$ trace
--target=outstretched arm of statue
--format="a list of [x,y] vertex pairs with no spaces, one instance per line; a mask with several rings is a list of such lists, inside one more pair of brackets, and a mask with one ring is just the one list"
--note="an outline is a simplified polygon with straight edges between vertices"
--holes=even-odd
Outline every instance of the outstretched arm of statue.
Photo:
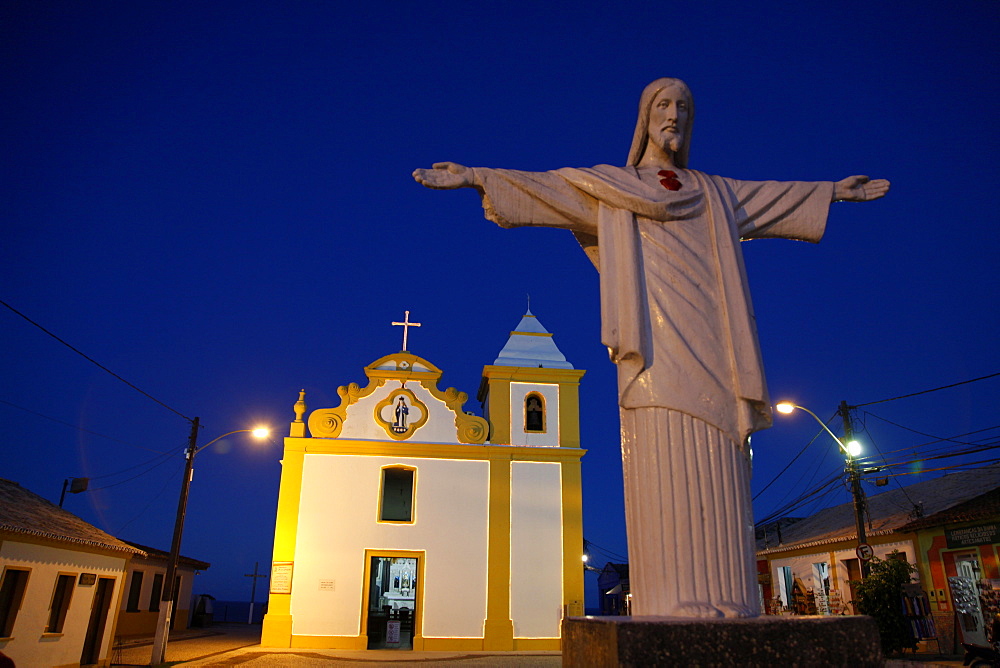
[[890,187],[889,181],[884,179],[871,180],[866,176],[857,175],[848,177],[834,184],[832,201],[842,201],[863,202],[881,198],[887,193]]
[[433,164],[431,169],[417,168],[412,175],[417,182],[429,188],[436,189],[453,189],[465,187],[475,187],[479,185],[475,179],[475,170],[453,162],[441,162]]

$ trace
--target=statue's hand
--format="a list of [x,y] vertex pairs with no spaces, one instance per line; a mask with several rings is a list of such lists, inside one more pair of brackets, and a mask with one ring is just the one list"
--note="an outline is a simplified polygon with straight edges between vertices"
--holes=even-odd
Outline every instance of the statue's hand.
[[432,169],[426,169],[418,168],[413,172],[413,176],[416,181],[429,188],[438,189],[451,189],[474,186],[474,170],[459,164],[450,162],[440,162],[433,165]]
[[890,188],[889,180],[881,179],[870,180],[867,176],[856,175],[848,177],[834,184],[833,201],[843,201],[862,202],[882,198]]

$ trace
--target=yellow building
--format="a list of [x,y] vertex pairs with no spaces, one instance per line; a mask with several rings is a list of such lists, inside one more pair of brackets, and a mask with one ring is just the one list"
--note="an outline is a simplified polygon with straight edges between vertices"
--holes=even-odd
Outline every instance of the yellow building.
[[573,369],[532,313],[525,315],[494,363],[484,367],[479,393],[486,419],[464,411],[468,395],[453,388],[439,390],[440,368],[405,350],[381,357],[365,368],[366,386],[353,383],[339,388],[340,406],[307,411],[305,392],[300,393],[283,456],[268,611],[261,644],[272,647],[361,649],[470,650],[559,649],[562,616],[583,614],[582,524],[578,384],[585,371]]

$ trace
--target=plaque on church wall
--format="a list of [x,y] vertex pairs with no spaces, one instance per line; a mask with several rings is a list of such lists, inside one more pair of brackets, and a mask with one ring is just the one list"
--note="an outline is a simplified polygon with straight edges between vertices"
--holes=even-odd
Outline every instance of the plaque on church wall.
[[270,580],[270,593],[275,594],[291,594],[293,562],[288,561],[286,562],[272,562],[272,568]]

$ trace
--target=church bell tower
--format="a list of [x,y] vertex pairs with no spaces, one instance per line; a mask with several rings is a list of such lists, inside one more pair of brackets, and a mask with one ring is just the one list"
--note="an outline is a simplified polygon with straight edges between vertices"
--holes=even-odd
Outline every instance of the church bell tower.
[[553,337],[528,309],[493,364],[485,366],[478,394],[486,418],[491,424],[490,443],[518,446],[580,448],[579,411],[579,381],[586,371],[574,369],[556,345]]

